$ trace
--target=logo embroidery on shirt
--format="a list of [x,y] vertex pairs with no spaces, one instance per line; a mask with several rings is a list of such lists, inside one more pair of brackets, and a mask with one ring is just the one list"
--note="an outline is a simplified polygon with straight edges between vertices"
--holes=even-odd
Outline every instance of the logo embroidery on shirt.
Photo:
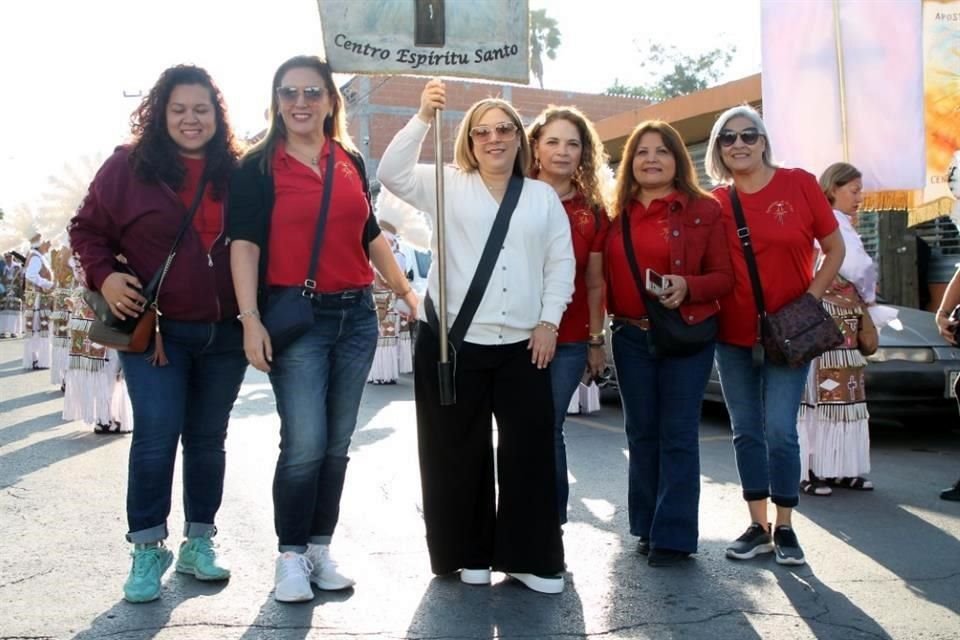
[[779,200],[772,203],[767,209],[767,213],[776,217],[779,224],[783,225],[786,217],[794,212],[792,205],[787,201]]
[[344,177],[349,179],[357,177],[357,173],[355,169],[350,162],[345,160],[341,160],[336,162],[336,168],[342,173]]
[[588,238],[592,236],[592,233],[595,228],[596,224],[593,212],[588,209],[579,209],[571,214],[577,232]]

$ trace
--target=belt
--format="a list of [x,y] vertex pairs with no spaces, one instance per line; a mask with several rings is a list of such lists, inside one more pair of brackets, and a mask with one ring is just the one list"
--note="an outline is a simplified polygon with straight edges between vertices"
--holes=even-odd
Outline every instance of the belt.
[[647,331],[650,330],[650,324],[648,316],[643,316],[639,318],[632,318],[616,316],[612,319],[616,322],[620,322],[637,328],[643,331]]
[[[337,292],[316,292],[311,295],[307,296],[320,303],[325,302],[349,301],[361,298],[366,294],[372,292],[372,286],[368,286],[361,288],[344,290]],[[270,287],[270,291],[292,288],[287,286]],[[302,285],[295,285],[295,287],[302,287]]]

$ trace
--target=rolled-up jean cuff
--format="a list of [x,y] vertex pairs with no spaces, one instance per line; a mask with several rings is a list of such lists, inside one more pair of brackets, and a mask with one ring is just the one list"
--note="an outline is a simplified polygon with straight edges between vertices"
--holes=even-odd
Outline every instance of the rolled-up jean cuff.
[[319,545],[329,545],[332,540],[332,535],[324,535],[320,536],[312,536],[308,539],[310,544]]
[[168,532],[166,524],[162,524],[150,528],[134,532],[127,532],[126,537],[127,541],[134,544],[146,544],[155,543],[164,540],[168,537]]
[[792,508],[796,507],[799,503],[799,496],[771,496],[771,500],[776,506],[788,508]]
[[770,497],[769,491],[765,490],[752,490],[754,491],[743,489],[743,497],[745,501],[749,501],[764,500]]
[[213,523],[204,523],[186,522],[184,525],[184,537],[188,538],[199,537],[214,537],[218,531]]
[[307,550],[307,545],[285,545],[281,544],[277,546],[280,553],[291,552],[295,553],[302,554]]

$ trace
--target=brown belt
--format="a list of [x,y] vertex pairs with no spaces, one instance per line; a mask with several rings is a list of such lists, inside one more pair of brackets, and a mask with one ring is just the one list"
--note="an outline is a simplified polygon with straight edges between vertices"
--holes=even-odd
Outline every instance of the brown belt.
[[616,316],[612,319],[616,322],[621,322],[635,327],[641,330],[646,331],[650,330],[650,325],[649,318],[645,316],[635,319],[626,317]]

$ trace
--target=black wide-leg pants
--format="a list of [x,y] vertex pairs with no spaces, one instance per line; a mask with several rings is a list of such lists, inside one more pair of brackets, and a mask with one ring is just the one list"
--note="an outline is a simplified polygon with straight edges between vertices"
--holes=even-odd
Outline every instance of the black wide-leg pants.
[[[424,516],[432,571],[439,575],[465,568],[491,568],[495,570],[550,575],[564,571],[564,556],[556,500],[552,396],[548,369],[539,370],[532,363],[526,342],[493,346],[465,343],[456,355],[456,405],[440,406],[438,379],[439,342],[431,328],[421,321],[414,351],[415,394]],[[495,473],[491,418],[496,417],[498,432]]]

